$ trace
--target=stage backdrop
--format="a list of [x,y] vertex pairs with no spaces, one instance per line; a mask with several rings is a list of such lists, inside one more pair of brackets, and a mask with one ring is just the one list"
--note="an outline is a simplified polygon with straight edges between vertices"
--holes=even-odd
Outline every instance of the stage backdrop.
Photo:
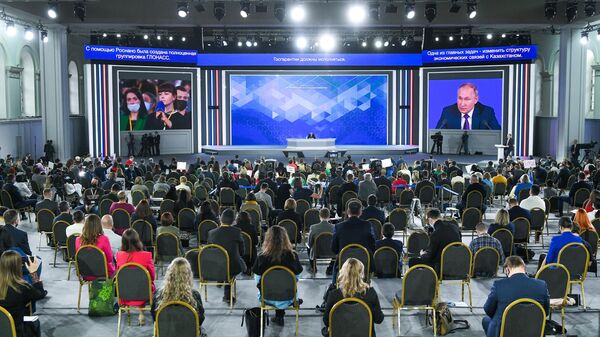
[[305,138],[308,133],[314,132],[318,138],[336,138],[336,144],[345,145],[387,145],[388,104],[389,79],[387,74],[359,74],[349,73],[321,74],[305,72],[301,73],[276,73],[240,74],[232,73],[229,77],[229,103],[231,114],[231,145],[286,145],[286,138]]

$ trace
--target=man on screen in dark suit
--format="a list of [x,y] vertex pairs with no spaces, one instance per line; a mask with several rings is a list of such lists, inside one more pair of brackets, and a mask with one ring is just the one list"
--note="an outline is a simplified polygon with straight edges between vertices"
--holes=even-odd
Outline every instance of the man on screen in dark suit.
[[466,83],[459,86],[457,97],[457,103],[444,108],[437,124],[436,129],[452,129],[475,130],[500,130],[501,128],[495,116],[494,109],[479,102],[478,89],[473,83]]

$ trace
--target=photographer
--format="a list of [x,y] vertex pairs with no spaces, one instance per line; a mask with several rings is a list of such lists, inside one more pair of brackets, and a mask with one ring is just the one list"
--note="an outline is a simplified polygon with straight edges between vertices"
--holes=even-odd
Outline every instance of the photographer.
[[442,154],[442,150],[443,136],[439,130],[438,132],[433,135],[431,135],[431,138],[434,142],[431,148],[430,154],[431,153],[432,154],[437,153],[435,154],[441,155]]

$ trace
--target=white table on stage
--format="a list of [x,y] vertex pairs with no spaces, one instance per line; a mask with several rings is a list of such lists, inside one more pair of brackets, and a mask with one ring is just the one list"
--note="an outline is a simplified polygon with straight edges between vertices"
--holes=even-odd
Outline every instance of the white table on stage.
[[500,144],[496,144],[495,147],[496,147],[498,152],[497,153],[497,159],[499,160],[504,158],[504,149],[508,148],[508,146],[506,145]]
[[336,139],[334,138],[309,139],[302,138],[287,138],[287,144],[288,148],[331,148],[335,147]]

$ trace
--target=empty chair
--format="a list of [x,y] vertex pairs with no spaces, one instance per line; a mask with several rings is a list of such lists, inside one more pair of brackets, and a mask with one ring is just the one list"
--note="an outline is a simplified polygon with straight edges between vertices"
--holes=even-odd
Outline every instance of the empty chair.
[[399,207],[404,208],[409,208],[411,205],[413,199],[415,198],[414,191],[409,189],[406,189],[401,191],[399,198]]
[[161,201],[160,205],[159,214],[161,215],[166,212],[172,213],[174,217],[176,217],[176,214],[173,214],[174,211],[175,203],[173,200],[167,199],[165,199]]
[[161,305],[156,312],[156,317],[154,325],[155,337],[200,337],[200,323],[198,314],[194,308],[189,304],[181,301],[172,301]]
[[320,222],[319,211],[318,209],[312,208],[307,210],[304,214],[304,218],[305,232],[309,232],[310,226],[314,224],[316,224]]
[[304,218],[305,212],[311,208],[310,203],[307,201],[303,199],[300,199],[296,200],[296,202],[297,206],[296,207],[296,212],[300,215],[303,220]]
[[431,186],[424,186],[420,189],[418,197],[422,205],[426,207],[429,206],[433,206],[435,199],[435,191],[433,187]]
[[148,180],[144,182],[144,185],[147,187],[148,191],[153,191],[154,189],[154,181]]
[[110,208],[113,202],[111,199],[106,198],[106,199],[101,200],[99,206],[99,210],[100,216],[103,216],[110,213],[109,212]]
[[54,247],[54,261],[53,266],[56,267],[56,260],[58,252],[67,249],[67,240],[66,229],[70,224],[63,220],[55,222],[52,228]]
[[67,280],[70,280],[71,268],[72,264],[76,263],[75,262],[76,246],[76,240],[78,236],[79,238],[79,234],[72,234],[74,235],[70,235],[67,239],[66,250],[66,256],[68,263],[68,276]]
[[201,185],[197,185],[194,190],[194,194],[195,198],[201,201],[207,200],[208,198],[208,193],[205,187]]
[[544,308],[535,300],[525,298],[514,301],[507,306],[502,316],[502,320],[500,330],[500,337],[540,337],[544,336],[544,331],[546,320],[546,314]]
[[55,214],[51,210],[47,209],[41,209],[36,213],[37,230],[40,234],[38,245],[39,250],[41,245],[41,240],[44,235],[49,236],[52,232],[53,221]]
[[377,185],[377,190],[376,195],[378,203],[382,205],[386,205],[390,203],[391,199],[391,192],[389,187],[385,185],[379,185],[378,187]]
[[172,233],[160,233],[156,238],[156,245],[154,257],[156,265],[157,263],[162,270],[163,264],[171,261],[177,257],[181,256],[180,245],[179,238]]
[[390,212],[389,217],[389,222],[393,224],[396,231],[402,231],[403,235],[403,240],[405,240],[407,230],[409,221],[409,213],[404,209],[400,208],[396,208]]
[[288,268],[281,266],[273,266],[266,270],[261,276],[260,289],[260,307],[261,337],[263,336],[264,320],[264,312],[268,310],[275,310],[277,308],[269,304],[269,302],[288,301],[292,301],[290,308],[295,310],[296,316],[295,334],[298,336],[299,302],[298,304],[297,291],[296,275]]
[[550,299],[562,299],[562,303],[557,306],[550,306],[550,320],[552,313],[552,309],[556,307],[561,310],[561,325],[563,329],[562,333],[564,334],[564,328],[565,324],[564,319],[564,307],[565,309],[568,294],[570,277],[569,272],[565,266],[557,263],[551,263],[544,266],[537,271],[535,278],[545,281],[548,288]]
[[542,244],[542,248],[544,248],[544,239],[543,232],[544,226],[546,222],[546,214],[544,210],[540,208],[532,208],[530,211],[531,216],[530,231],[532,231],[535,236],[539,235],[541,239]]
[[500,255],[498,251],[494,248],[490,247],[484,247],[477,250],[473,259],[473,266],[472,277],[496,277],[497,275],[498,267],[500,263]]
[[346,191],[342,196],[342,202],[341,204],[344,208],[343,212],[344,211],[345,213],[345,207],[346,209],[349,200],[352,199],[358,199],[358,196],[356,192],[352,191]]
[[383,230],[383,226],[379,220],[374,218],[367,219],[371,224],[373,228],[373,231],[375,235],[375,239],[378,240],[382,239],[383,235],[382,234]]
[[585,302],[584,283],[587,275],[589,260],[589,253],[583,244],[579,243],[570,243],[563,247],[559,252],[557,262],[565,266],[569,272],[570,279],[569,282],[570,290],[574,284],[579,284],[581,288],[581,296],[583,309],[586,309]]
[[314,242],[311,249],[311,252],[313,264],[313,272],[317,272],[317,261],[320,259],[327,259],[328,261],[336,257],[336,254],[332,252],[331,246],[333,239],[333,233],[327,232],[320,233],[314,238]]
[[508,257],[512,255],[513,248],[514,244],[514,240],[512,232],[510,230],[503,228],[499,228],[501,229],[498,229],[492,233],[492,237],[493,237],[499,240],[502,246],[504,252],[504,256]]
[[[118,331],[117,336],[120,336],[121,328],[121,316],[123,312],[127,312],[128,316],[128,325],[130,322],[130,315],[131,311],[136,311],[140,310],[149,311],[152,305],[152,279],[148,271],[145,267],[137,263],[127,263],[119,268],[115,275],[115,280],[116,294],[119,302],[118,321]],[[134,301],[145,302],[144,306],[131,307],[122,304],[122,301]]]
[[297,224],[292,220],[286,219],[279,221],[278,225],[282,227],[286,230],[291,243],[293,243],[295,247],[296,246],[298,242],[297,237],[298,239],[298,229]]
[[408,269],[402,280],[402,289],[396,293],[392,302],[393,306],[393,315],[397,315],[398,335],[401,336],[401,328],[400,319],[402,310],[433,310],[433,331],[435,337],[437,328],[435,314],[435,309],[436,299],[438,295],[438,280],[436,272],[430,266],[418,264]]
[[581,188],[575,192],[572,202],[572,205],[576,208],[581,208],[585,202],[585,201],[589,199],[590,193],[589,189]]
[[257,210],[256,209],[248,208],[243,211],[247,212],[249,214],[252,225],[256,228],[258,234],[261,230],[261,217]]
[[331,205],[337,205],[338,203],[338,195],[339,185],[335,185],[330,187],[328,197],[328,203]]
[[370,256],[369,252],[364,246],[357,244],[349,244],[341,249],[338,255],[338,269],[340,269],[346,260],[350,258],[354,258],[360,261],[363,265],[365,269],[365,281],[369,283],[371,269]]
[[225,208],[235,208],[236,206],[236,200],[235,193],[233,189],[226,187],[224,187],[220,189],[219,194],[219,199],[220,209]]
[[467,208],[474,207],[479,209],[483,209],[484,197],[481,193],[482,192],[476,191],[475,190],[470,192],[467,195],[465,207]]
[[493,196],[496,197],[500,197],[500,201],[502,202],[506,194],[507,188],[507,184],[505,183],[496,183],[498,184],[494,184],[493,192]]
[[205,299],[207,302],[207,289],[208,285],[218,285],[216,286],[228,285],[231,287],[230,296],[230,306],[233,308],[235,294],[236,292],[236,278],[230,274],[230,257],[226,250],[222,246],[214,244],[210,244],[203,247],[199,250],[198,257],[199,282],[200,292],[204,286],[205,294]]
[[179,211],[177,215],[177,225],[180,229],[180,230],[188,232],[193,232],[194,230],[194,226],[196,215],[195,211],[192,209],[188,208],[184,208],[180,210]]
[[77,309],[78,313],[80,309],[81,293],[82,287],[87,284],[88,286],[92,283],[91,279],[106,280],[108,279],[108,275],[106,255],[104,253],[100,248],[90,245],[84,245],[76,252],[75,259],[76,272],[78,277],[79,283]]
[[424,231],[414,231],[408,238],[407,243],[406,241],[407,251],[406,258],[419,256],[421,251],[425,249],[429,246],[429,235]]
[[398,277],[400,274],[399,265],[400,257],[396,251],[396,250],[390,247],[385,247],[385,246],[376,250],[373,255],[374,270],[377,276],[382,278],[385,277]]
[[372,313],[368,305],[363,301],[357,298],[350,297],[337,302],[332,308],[329,314],[329,337],[371,337],[373,321]]
[[530,224],[529,220],[523,217],[519,217],[512,221],[515,227],[514,239],[514,243],[519,244],[523,244],[525,249],[527,250],[528,243],[529,239],[530,228]]
[[151,224],[147,221],[143,219],[138,219],[132,223],[131,227],[138,233],[140,240],[144,246],[144,249],[148,250],[149,249],[153,249],[154,245],[154,230]]
[[198,257],[198,253],[199,255],[200,248],[189,249],[185,254],[185,258],[188,262],[192,271],[193,277],[195,278],[199,278]]
[[12,316],[5,308],[1,307],[0,308],[0,335],[4,337],[17,337],[17,334],[15,324]]
[[518,197],[519,198],[517,198],[519,202],[529,197],[530,193],[530,189],[521,189],[519,192]]
[[219,224],[212,220],[203,220],[198,226],[198,243],[201,244],[206,244],[208,241],[208,232],[211,230],[219,227]]
[[118,208],[113,211],[112,214],[114,226],[114,229],[115,233],[120,234],[130,227],[131,222],[129,213],[123,209]]
[[137,190],[135,191],[133,191],[131,195],[132,197],[132,203],[133,205],[137,205],[140,201],[146,198],[145,194],[141,191]]
[[[482,214],[480,209],[475,207],[469,207],[464,210],[461,216],[462,225],[461,228],[463,230],[472,230],[472,235],[476,225],[482,221]],[[472,192],[477,192],[476,190]]]
[[448,244],[443,250],[442,249],[440,267],[440,282],[449,281],[445,283],[461,283],[461,301],[464,301],[464,287],[466,284],[469,292],[469,305],[472,311],[472,297],[470,285],[470,277],[472,269],[472,253],[467,245],[461,242],[456,242]]

